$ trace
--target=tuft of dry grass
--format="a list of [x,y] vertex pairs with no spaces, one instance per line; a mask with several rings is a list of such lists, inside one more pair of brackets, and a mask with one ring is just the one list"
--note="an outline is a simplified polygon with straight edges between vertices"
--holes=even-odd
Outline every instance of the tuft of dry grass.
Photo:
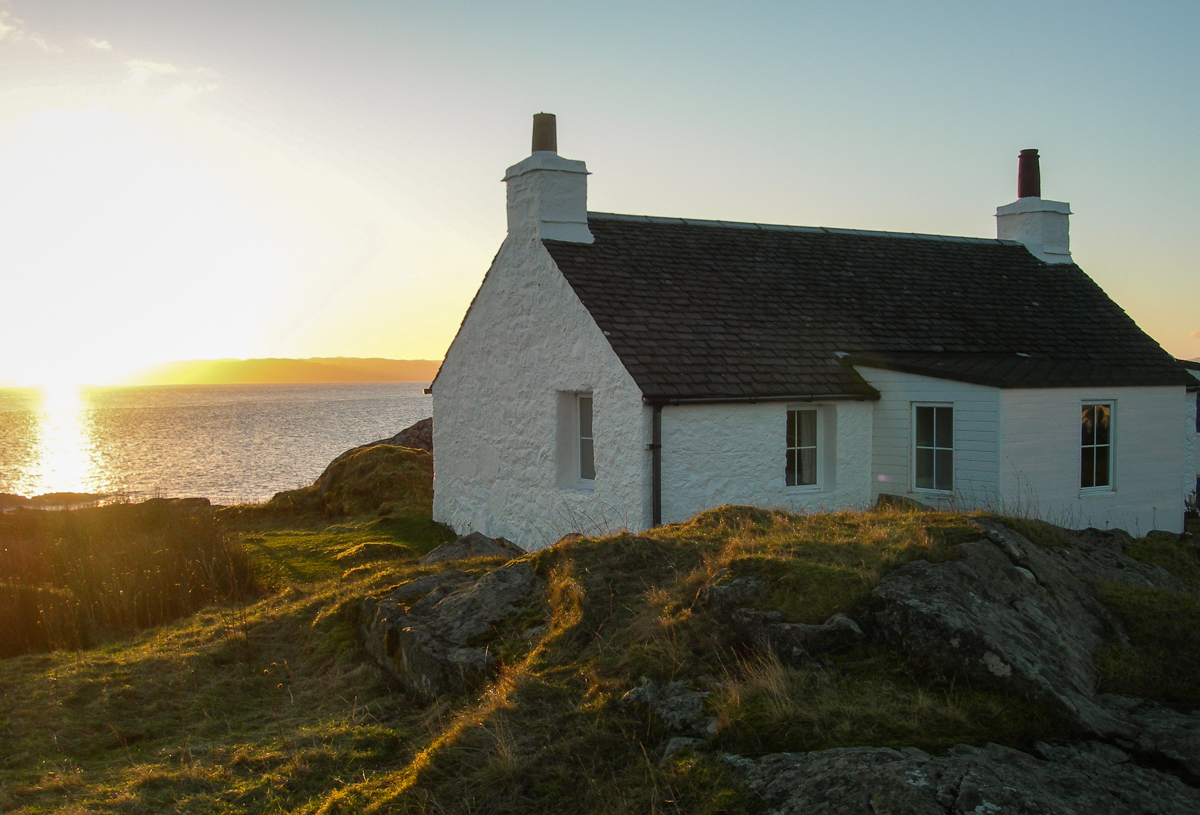
[[152,501],[141,504],[120,504],[84,509],[55,511],[21,510],[0,516],[0,644],[0,658],[57,648],[85,648],[113,637],[173,620],[215,601],[249,598],[260,590],[246,550],[215,524],[208,509],[198,511],[165,501]]

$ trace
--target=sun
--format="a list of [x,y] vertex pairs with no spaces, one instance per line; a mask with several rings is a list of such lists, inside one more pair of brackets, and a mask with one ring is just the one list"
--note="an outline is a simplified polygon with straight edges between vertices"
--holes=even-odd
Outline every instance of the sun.
[[245,335],[252,322],[244,319],[259,281],[272,262],[270,240],[245,217],[246,203],[203,156],[183,149],[151,121],[142,121],[100,108],[81,111],[44,110],[0,131],[0,221],[6,225],[4,292],[5,318],[0,324],[0,341],[11,352],[0,361],[0,381],[58,385],[81,382],[107,382],[158,360],[205,356],[219,339]]

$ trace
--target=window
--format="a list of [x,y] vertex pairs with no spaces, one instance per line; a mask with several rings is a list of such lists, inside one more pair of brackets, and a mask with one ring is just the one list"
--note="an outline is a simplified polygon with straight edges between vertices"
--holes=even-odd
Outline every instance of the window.
[[953,491],[954,446],[953,408],[949,406],[915,405],[914,410],[914,485],[917,490]]
[[1082,404],[1081,419],[1081,460],[1080,481],[1081,489],[1112,489],[1112,433],[1113,405],[1109,403]]
[[596,475],[593,404],[593,393],[585,391],[557,391],[557,410],[555,483],[560,489],[589,491],[594,489]]
[[585,480],[595,480],[594,452],[594,441],[592,424],[592,408],[593,402],[591,394],[578,394],[577,399],[578,430],[579,442],[579,478]]
[[790,486],[818,486],[817,470],[818,464],[818,411],[815,409],[787,410],[786,454],[785,485]]

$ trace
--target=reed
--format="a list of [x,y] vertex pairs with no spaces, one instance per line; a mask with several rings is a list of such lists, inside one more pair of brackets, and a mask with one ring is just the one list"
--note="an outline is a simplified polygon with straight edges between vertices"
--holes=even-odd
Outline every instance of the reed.
[[0,633],[0,658],[38,651],[85,648],[107,639],[184,616],[214,600],[245,599],[259,590],[248,554],[219,528],[209,510],[158,499],[139,504],[122,504],[63,511],[20,510],[0,516]]

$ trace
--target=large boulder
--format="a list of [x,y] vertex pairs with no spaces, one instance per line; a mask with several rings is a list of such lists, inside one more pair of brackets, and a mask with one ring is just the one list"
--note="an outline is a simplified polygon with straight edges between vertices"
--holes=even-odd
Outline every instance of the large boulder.
[[428,699],[443,694],[462,694],[478,688],[493,672],[496,658],[492,642],[507,621],[536,604],[545,585],[529,561],[518,561],[497,569],[476,580],[457,570],[428,575],[403,584],[379,598],[368,598],[361,603],[360,618],[366,648],[373,658],[409,692]]
[[1178,735],[1192,732],[1191,717],[1169,711],[1151,716],[1136,716],[1121,698],[1097,695],[1093,654],[1105,641],[1126,639],[1121,623],[1100,601],[1091,581],[1192,592],[1196,591],[1159,567],[1127,556],[1128,535],[1091,530],[1072,536],[1065,546],[1040,546],[995,520],[981,519],[981,540],[959,546],[959,559],[940,563],[912,562],[884,578],[873,592],[880,606],[875,618],[875,633],[892,644],[987,685],[1052,707],[1095,736],[1116,739],[1130,746],[1170,742],[1184,762],[1200,757],[1200,739],[1181,746]]
[[503,558],[508,561],[528,554],[525,550],[504,538],[491,538],[477,531],[451,542],[440,545],[419,560],[419,565],[429,565],[456,560],[490,558]]
[[1054,747],[1039,744],[1036,755],[993,744],[982,747],[957,745],[944,756],[932,756],[916,748],[853,747],[800,754],[773,754],[754,759],[726,756],[733,769],[779,815],[948,815],[1030,815],[1048,813],[1086,813],[1096,815],[1182,815],[1200,812],[1200,792],[1171,775],[1134,764],[1127,753],[1103,743]]

